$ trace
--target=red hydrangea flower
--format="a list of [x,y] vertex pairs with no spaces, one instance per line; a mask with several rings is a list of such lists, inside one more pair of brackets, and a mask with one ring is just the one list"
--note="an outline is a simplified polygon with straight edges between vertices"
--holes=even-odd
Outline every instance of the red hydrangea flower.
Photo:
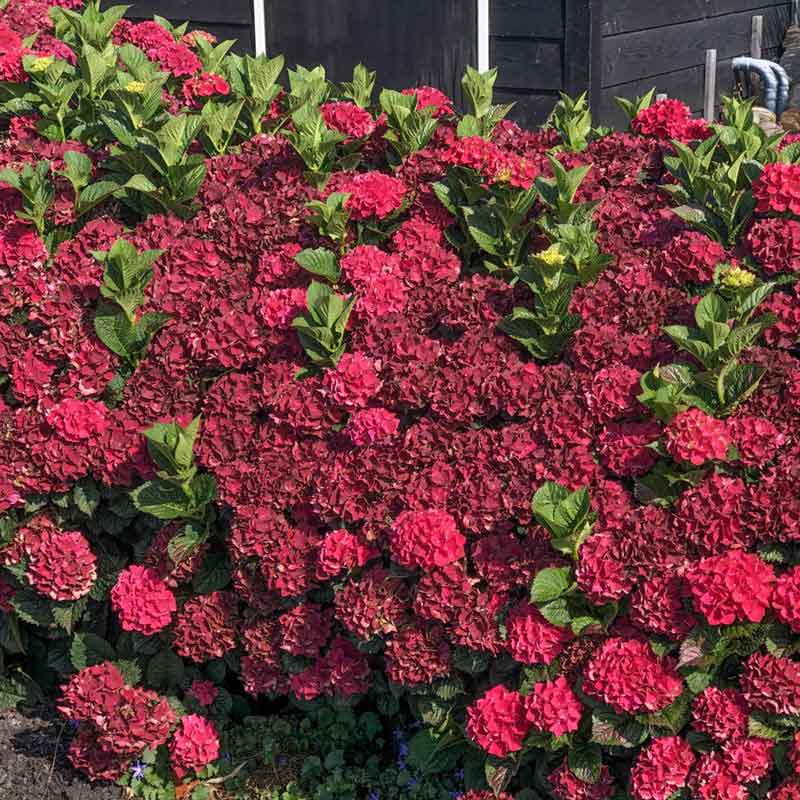
[[696,283],[700,284],[709,283],[713,280],[716,266],[727,260],[727,253],[722,246],[702,233],[695,231],[684,231],[673,238],[661,252],[658,263],[661,270],[676,284]]
[[107,407],[102,403],[91,401],[85,401],[66,399],[51,408],[46,415],[47,422],[64,441],[79,442],[94,438],[102,434],[109,427],[109,413]]
[[794,632],[800,633],[800,566],[796,566],[779,577],[774,588],[772,600],[772,607],[779,620],[790,626]]
[[174,595],[163,582],[156,571],[139,565],[132,565],[120,573],[115,584],[110,593],[112,606],[118,617],[123,630],[139,632],[147,636],[154,635],[170,624],[177,607]]
[[537,731],[550,733],[554,736],[558,737],[578,730],[584,708],[563,675],[553,681],[537,683],[525,699],[525,704],[527,719]]
[[794,715],[800,713],[800,663],[787,657],[779,657],[766,654],[754,653],[745,663],[740,679],[740,685],[746,700],[751,706],[768,713],[784,715]]
[[383,408],[370,408],[355,412],[350,418],[344,430],[351,441],[357,446],[364,446],[387,441],[394,437],[399,428],[400,420],[395,414]]
[[445,511],[406,511],[395,519],[390,537],[389,546],[392,557],[396,562],[409,568],[419,567],[425,570],[429,570],[435,567],[444,567],[464,557],[466,538],[459,531],[454,518]]
[[715,418],[696,408],[691,408],[678,414],[669,424],[665,430],[666,448],[670,455],[676,460],[699,466],[708,461],[724,461],[732,441],[727,422]]
[[747,234],[746,241],[750,253],[768,275],[794,272],[800,270],[800,221],[778,218],[766,218],[755,221]]
[[199,771],[219,757],[219,740],[214,723],[194,713],[181,718],[178,728],[175,732],[169,746],[170,762],[175,775],[180,779],[192,771]]
[[506,621],[507,635],[506,647],[514,659],[525,664],[549,664],[560,655],[566,643],[573,638],[569,630],[553,625],[546,620],[537,608],[523,601],[509,611]]
[[647,108],[640,111],[631,122],[631,129],[634,133],[645,136],[653,136],[660,139],[683,139],[690,129],[691,117],[691,109],[684,103],[674,98],[667,98],[654,103]]
[[349,580],[335,596],[336,617],[348,630],[361,639],[368,640],[375,635],[385,635],[395,632],[407,621],[407,588],[404,583],[379,565],[369,568],[358,580]]
[[687,584],[695,609],[713,625],[729,625],[737,621],[761,622],[769,606],[775,577],[772,567],[756,555],[738,550],[732,550],[722,555],[705,558],[691,567],[687,572]]
[[403,182],[395,178],[376,171],[358,174],[348,181],[344,182],[339,190],[350,195],[345,205],[354,220],[363,220],[372,218],[383,219],[401,207],[407,188]]
[[365,407],[371,398],[380,390],[381,382],[373,362],[359,353],[345,353],[341,358],[335,369],[326,370],[323,380],[323,386],[334,402],[345,408],[353,410]]
[[597,781],[593,783],[583,781],[572,773],[566,758],[559,767],[548,776],[553,795],[558,800],[608,800],[614,793],[614,785],[613,778],[607,765],[603,764],[600,771],[600,775]]
[[785,163],[774,163],[765,165],[760,176],[753,183],[752,188],[754,197],[757,202],[757,210],[761,213],[767,213],[771,212],[781,214],[789,212],[795,215],[800,215],[800,165]]
[[723,744],[723,751],[735,778],[742,783],[754,783],[760,781],[768,775],[772,767],[772,754],[775,742],[767,739],[751,737]]
[[519,693],[509,690],[500,684],[487,691],[467,709],[466,731],[468,736],[483,749],[491,755],[503,758],[509,754],[520,750],[531,726],[526,717],[525,700]]
[[601,461],[606,468],[617,476],[634,477],[646,474],[655,464],[659,456],[649,445],[658,440],[661,434],[661,426],[655,422],[612,422],[607,424],[598,438],[597,447]]
[[70,601],[79,599],[89,593],[97,577],[96,558],[83,534],[78,531],[61,531],[50,525],[39,528],[36,537],[25,546],[28,559],[26,577],[33,588],[39,593],[55,601]]
[[582,688],[584,693],[609,705],[618,713],[637,713],[658,711],[672,703],[683,691],[683,681],[670,662],[659,660],[653,653],[646,641],[612,638],[605,641],[592,657],[585,668]]
[[327,642],[331,632],[333,612],[330,608],[324,609],[317,603],[302,603],[280,616],[278,620],[281,633],[281,649],[295,656],[301,656],[316,658]]
[[264,292],[260,297],[258,303],[258,312],[265,325],[271,328],[288,329],[294,319],[306,311],[306,291],[302,289],[287,288]]
[[758,468],[763,467],[777,456],[779,449],[786,443],[786,438],[770,420],[761,417],[751,416],[737,416],[730,421],[729,426],[741,462],[747,466]]
[[635,800],[665,800],[686,786],[690,771],[695,761],[695,756],[689,744],[677,736],[655,739],[641,751],[631,771],[631,792]]
[[369,111],[360,107],[354,103],[346,101],[326,102],[320,108],[325,124],[330,128],[355,139],[362,138],[369,136],[375,131],[376,123]]
[[321,580],[337,576],[343,571],[363,566],[371,559],[377,557],[380,553],[379,549],[365,543],[357,536],[344,529],[339,529],[326,535],[320,544],[318,558],[317,573]]
[[741,693],[733,689],[721,689],[714,686],[710,686],[694,699],[692,706],[692,727],[698,731],[707,734],[720,743],[738,740],[746,736],[748,723],[748,707]]
[[203,680],[194,680],[191,685],[188,691],[191,696],[203,707],[207,707],[212,705],[219,693],[218,689],[211,681]]
[[746,788],[737,779],[731,764],[723,754],[716,752],[711,752],[701,756],[690,776],[689,785],[693,794],[699,800],[745,800],[748,795]]
[[426,627],[409,626],[402,629],[393,635],[388,641],[385,652],[387,676],[392,682],[407,686],[414,686],[432,683],[436,679],[446,677],[451,671],[451,650],[442,627],[434,624]]
[[685,593],[683,580],[677,575],[668,575],[655,577],[641,582],[630,596],[630,606],[629,611],[630,621],[644,630],[657,635],[665,636],[675,641],[682,641],[695,625],[695,620],[685,608],[682,601]]
[[124,679],[117,667],[110,662],[104,662],[84,669],[72,676],[62,689],[62,694],[56,707],[68,720],[90,721],[98,708],[107,713],[113,710],[120,692],[125,685]]
[[446,116],[450,116],[455,113],[452,102],[448,96],[434,87],[428,86],[421,86],[414,88],[408,88],[401,90],[404,95],[416,95],[417,99],[417,109],[422,110],[428,108],[432,108],[434,118],[440,118]]
[[587,404],[599,422],[603,423],[629,416],[639,411],[642,407],[636,396],[641,392],[640,383],[640,373],[636,370],[622,364],[617,363],[611,366],[601,369],[594,374],[590,388],[587,394]]
[[90,781],[115,781],[124,774],[131,760],[130,756],[102,749],[98,745],[95,731],[92,726],[80,725],[70,744],[67,753],[67,759],[74,768],[87,776]]
[[210,594],[196,596],[187,601],[178,614],[175,623],[175,648],[179,655],[198,662],[222,657],[236,646],[236,597],[230,593],[217,591]]
[[229,94],[230,87],[227,81],[220,75],[213,73],[204,72],[185,81],[182,87],[182,95],[187,106],[197,109],[202,106],[202,98],[207,98],[217,95],[225,96]]

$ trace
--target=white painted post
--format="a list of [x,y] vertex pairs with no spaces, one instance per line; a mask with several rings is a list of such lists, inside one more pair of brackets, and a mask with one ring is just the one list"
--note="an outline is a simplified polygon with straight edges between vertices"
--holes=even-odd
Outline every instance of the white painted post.
[[666,93],[657,93],[654,99],[658,102],[664,101],[664,100],[668,99],[668,94]]
[[713,121],[715,117],[716,95],[716,83],[717,53],[717,49],[710,49],[706,51],[705,76],[704,99],[704,116],[706,120]]
[[764,19],[761,15],[752,17],[750,52],[751,58],[760,59],[762,56],[763,26]]
[[477,32],[478,40],[477,45],[478,65],[477,65],[479,72],[487,72],[490,68],[490,19],[489,4],[490,0],[477,0]]
[[266,55],[267,51],[266,44],[266,27],[265,0],[253,0],[253,16],[255,32],[254,39],[256,56]]

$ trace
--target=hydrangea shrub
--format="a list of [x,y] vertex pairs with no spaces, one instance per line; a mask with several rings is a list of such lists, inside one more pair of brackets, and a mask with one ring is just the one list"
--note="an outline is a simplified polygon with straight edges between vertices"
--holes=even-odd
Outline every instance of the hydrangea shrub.
[[465,75],[466,115],[433,86],[374,94],[375,75],[359,65],[350,83],[329,83],[323,68],[283,70],[283,59],[237,57],[207,35],[68,0],[9,0],[0,12],[0,112],[8,127],[0,146],[0,427],[0,702],[7,707],[49,692],[75,729],[68,758],[94,780],[120,780],[138,793],[159,781],[184,795],[225,776],[219,736],[258,710],[336,703],[416,716],[420,728],[408,744],[408,768],[419,775],[463,769],[467,800],[519,797],[735,800],[800,798],[800,448],[800,304],[794,283],[800,266],[800,143],[761,132],[747,103],[727,102],[723,124],[708,125],[677,101],[625,100],[629,132],[594,128],[585,100],[563,98],[542,130],[522,131],[491,101],[495,73]]

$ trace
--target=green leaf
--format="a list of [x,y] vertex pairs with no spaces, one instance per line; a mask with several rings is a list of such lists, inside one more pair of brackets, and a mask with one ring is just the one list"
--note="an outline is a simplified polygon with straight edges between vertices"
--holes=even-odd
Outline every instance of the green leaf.
[[178,519],[190,515],[191,511],[188,498],[182,490],[174,484],[163,480],[153,480],[145,483],[135,489],[131,493],[131,498],[136,508],[141,512],[150,514],[160,519]]
[[73,489],[73,501],[80,512],[88,516],[92,516],[100,503],[100,492],[95,482],[88,478],[80,480]]
[[92,633],[76,633],[73,638],[70,650],[70,660],[74,668],[79,671],[106,661],[113,661],[116,657],[116,652],[113,646],[106,640]]
[[11,601],[12,606],[17,615],[23,622],[42,627],[48,627],[55,622],[51,601],[31,590],[24,589],[16,593]]
[[224,589],[231,581],[230,566],[225,556],[221,554],[212,554],[207,557],[198,573],[193,578],[193,587],[196,593],[205,594]]
[[98,337],[112,352],[123,357],[131,356],[131,346],[134,340],[133,328],[130,321],[123,310],[114,304],[104,303],[99,307],[94,320],[94,328]]
[[572,584],[571,567],[553,567],[540,570],[535,576],[531,587],[530,598],[535,604],[544,603],[560,598],[569,590]]
[[328,280],[333,283],[337,283],[340,278],[340,271],[335,254],[329,250],[321,248],[303,250],[294,257],[296,262],[303,268],[313,274],[318,275]]
[[152,688],[164,692],[168,692],[177,688],[183,680],[184,674],[184,665],[182,660],[171,648],[165,647],[148,661],[146,672],[146,682]]
[[586,783],[593,784],[599,780],[602,767],[602,754],[599,744],[588,744],[568,749],[568,765],[571,772],[580,780]]
[[592,716],[592,726],[591,741],[602,746],[631,748],[638,747],[648,738],[649,733],[647,727],[634,720],[629,720],[609,712],[595,709]]

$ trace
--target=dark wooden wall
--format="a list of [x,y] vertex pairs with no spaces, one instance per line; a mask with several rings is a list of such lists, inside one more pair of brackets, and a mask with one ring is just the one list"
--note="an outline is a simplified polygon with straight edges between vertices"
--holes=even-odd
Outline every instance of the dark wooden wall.
[[734,57],[749,54],[752,16],[764,16],[764,33],[762,57],[774,60],[778,55],[783,37],[790,20],[790,3],[783,0],[605,0],[601,26],[599,92],[596,116],[609,125],[622,121],[613,101],[614,96],[632,97],[642,94],[653,87],[687,103],[696,111],[702,111],[705,61],[705,50],[715,47],[718,52],[717,88],[720,95],[731,92],[732,84],[731,62]]
[[355,65],[360,62],[377,71],[379,85],[397,89],[426,84],[435,86],[456,99],[460,98],[460,81],[467,64],[475,64],[477,57],[477,18],[475,0],[334,0],[266,0],[267,51],[271,54],[283,53],[289,67],[299,64],[306,66],[325,65],[329,78],[335,81],[349,80]]
[[[238,40],[233,50],[240,52],[253,52],[255,48],[251,0],[132,0],[126,17],[133,20],[152,19],[153,15],[159,15],[175,23],[190,21],[189,29],[204,29],[214,34],[219,40],[232,39]],[[113,5],[112,0],[106,0],[103,5]]]

